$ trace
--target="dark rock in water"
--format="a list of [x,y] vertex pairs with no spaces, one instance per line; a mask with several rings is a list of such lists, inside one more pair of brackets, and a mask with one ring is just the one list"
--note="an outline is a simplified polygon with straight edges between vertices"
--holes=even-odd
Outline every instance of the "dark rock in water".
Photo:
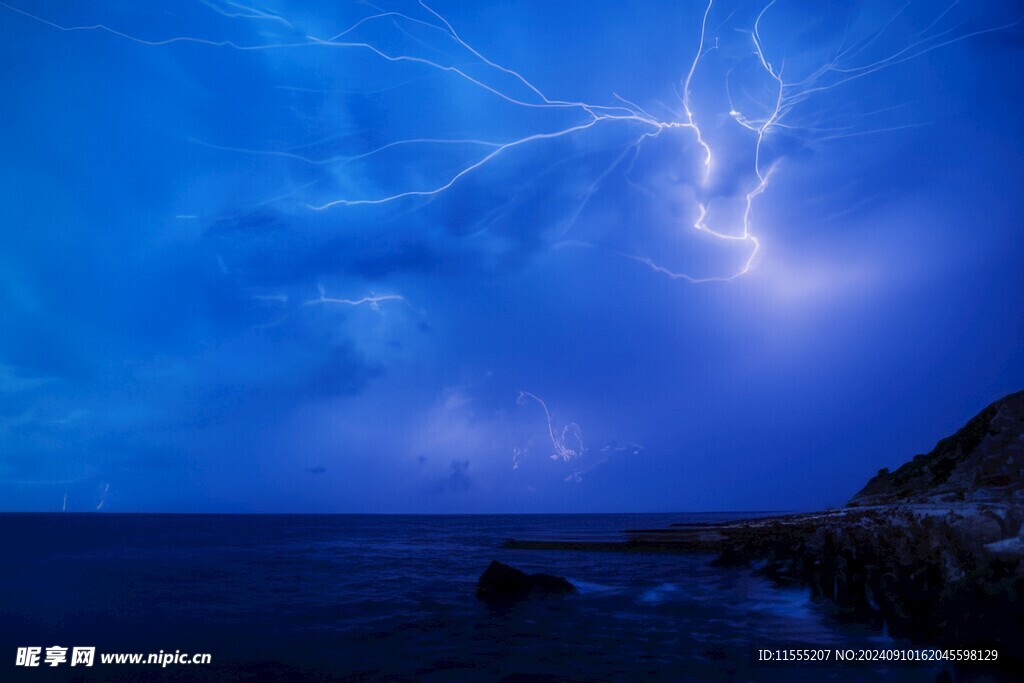
[[543,573],[528,574],[496,560],[491,562],[480,578],[477,585],[477,597],[486,600],[501,600],[516,599],[534,596],[567,594],[575,591],[575,586],[564,578]]
[[1007,396],[991,404],[953,435],[941,440],[930,453],[919,455],[892,472],[883,468],[850,502],[850,506],[870,506],[900,503],[981,502],[1021,501],[1024,497],[1024,390]]

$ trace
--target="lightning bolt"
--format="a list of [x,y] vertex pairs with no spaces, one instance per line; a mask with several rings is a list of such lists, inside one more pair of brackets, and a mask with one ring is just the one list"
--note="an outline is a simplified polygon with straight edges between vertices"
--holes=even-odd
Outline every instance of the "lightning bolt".
[[106,484],[100,500],[96,508],[97,511],[101,510],[104,506],[109,492],[110,485]]
[[207,0],[201,0],[202,4],[206,6],[215,12],[225,17],[230,18],[252,19],[259,20],[267,20],[280,23],[286,27],[293,28],[292,24],[282,17],[264,11],[227,0],[223,3],[223,7]]
[[392,294],[384,295],[371,295],[356,299],[327,297],[324,286],[320,285],[318,286],[320,297],[306,301],[304,305],[336,304],[356,307],[364,305],[369,305],[374,311],[379,310],[379,303],[386,301],[405,301],[404,296]]
[[[693,81],[707,55],[718,49],[718,37],[710,35],[715,0],[708,1],[701,16],[698,45],[681,82],[680,110],[662,118],[613,92],[614,104],[599,104],[551,97],[518,71],[492,60],[466,40],[445,17],[420,0],[423,17],[378,9],[326,39],[299,31],[289,19],[228,0],[220,4],[206,0],[202,3],[223,17],[279,26],[293,35],[289,39],[251,44],[193,36],[147,39],[101,24],[66,26],[0,1],[0,7],[64,32],[99,31],[152,48],[185,42],[244,51],[307,48],[365,50],[387,62],[415,64],[462,81],[509,104],[526,109],[554,110],[579,115],[576,121],[549,131],[537,132],[506,141],[428,137],[393,141],[365,152],[321,158],[291,152],[210,146],[233,152],[279,156],[314,165],[344,165],[369,158],[394,147],[455,146],[482,151],[436,183],[377,196],[341,196],[318,202],[303,202],[310,211],[322,212],[339,207],[372,206],[417,199],[426,200],[442,195],[467,177],[515,150],[582,134],[598,127],[627,126],[636,131],[623,153],[591,184],[569,222],[572,226],[596,189],[632,152],[634,161],[641,145],[671,130],[689,130],[703,153],[703,176],[697,191],[706,194],[716,158],[693,108]],[[745,245],[747,255],[739,269],[727,274],[705,277],[676,272],[643,254],[616,252],[668,278],[696,283],[734,280],[750,272],[763,247],[753,225],[756,201],[768,190],[779,159],[770,157],[766,144],[779,129],[798,130],[823,141],[910,127],[898,126],[868,130],[800,125],[793,113],[815,96],[961,41],[1015,26],[1017,22],[966,32],[957,27],[939,28],[958,2],[950,3],[905,45],[879,58],[864,57],[911,3],[902,6],[882,27],[861,40],[843,41],[830,60],[803,77],[790,80],[784,77],[784,60],[776,62],[763,35],[763,23],[777,1],[772,0],[761,8],[748,32],[751,54],[772,86],[772,95],[759,115],[748,115],[738,108],[729,89],[730,117],[737,126],[736,135],[753,135],[752,186],[744,192],[739,224],[728,230],[708,226],[709,202],[701,201],[691,229],[726,244]],[[392,52],[370,41],[352,37],[361,27],[386,21],[408,36],[402,25],[423,29],[469,55],[487,74],[517,84],[518,94],[485,75],[475,75],[463,66],[402,52]],[[402,299],[399,295],[370,296],[359,299],[335,299],[322,295],[306,304],[378,305],[381,301]],[[592,247],[574,240],[565,242]]]
[[[583,455],[586,451],[582,436],[582,431],[577,423],[571,422],[565,425],[560,433],[556,433],[551,414],[545,402],[534,394],[524,391],[520,391],[517,400],[517,404],[524,404],[528,399],[534,401],[541,406],[545,415],[548,434],[552,444],[553,452],[550,459],[568,462]],[[518,468],[522,452],[517,449],[514,452],[514,458],[513,469]],[[566,444],[570,437],[576,441],[576,448],[571,448]]]

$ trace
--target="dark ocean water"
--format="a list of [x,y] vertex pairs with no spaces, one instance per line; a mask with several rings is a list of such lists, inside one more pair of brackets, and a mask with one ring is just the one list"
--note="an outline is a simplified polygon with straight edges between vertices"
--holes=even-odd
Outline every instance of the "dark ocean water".
[[[510,537],[614,536],[625,529],[712,518],[708,515],[407,516],[0,514],[2,608],[0,623],[0,680],[72,680],[73,675],[88,680],[495,680],[518,675],[525,681],[548,675],[550,680],[934,680],[939,668],[764,668],[750,664],[750,644],[771,647],[790,640],[837,647],[904,645],[868,628],[837,623],[802,590],[779,588],[747,571],[711,567],[709,556],[503,550],[500,541]],[[210,652],[214,662],[210,666],[142,667],[97,665],[92,668],[18,669],[14,665],[17,646],[96,646],[98,652]],[[474,592],[476,579],[493,558],[524,569],[564,575],[581,588],[579,595],[527,601],[497,609],[478,602]]]

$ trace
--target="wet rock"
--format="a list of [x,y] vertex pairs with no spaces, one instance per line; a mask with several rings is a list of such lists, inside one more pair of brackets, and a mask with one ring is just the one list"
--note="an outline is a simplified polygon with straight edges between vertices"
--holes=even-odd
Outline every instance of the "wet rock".
[[976,539],[983,544],[994,542],[1005,537],[1005,532],[1002,521],[1001,516],[990,510],[985,509],[966,515],[956,515],[951,522],[952,527],[961,537]]
[[990,543],[985,545],[985,549],[991,554],[1009,560],[1019,560],[1024,559],[1024,537],[1016,537]]
[[574,585],[563,577],[540,573],[534,574],[527,573],[495,560],[491,562],[479,579],[477,586],[477,597],[484,600],[511,600],[544,595],[562,595],[572,593],[576,590]]

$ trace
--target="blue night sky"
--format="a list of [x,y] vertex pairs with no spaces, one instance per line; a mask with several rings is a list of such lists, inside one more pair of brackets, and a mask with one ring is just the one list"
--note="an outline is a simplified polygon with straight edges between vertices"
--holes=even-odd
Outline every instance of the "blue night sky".
[[0,8],[0,164],[0,509],[60,510],[138,511],[525,512],[793,509],[842,504],[875,471],[928,449],[992,400],[1024,385],[1024,37],[1021,2],[827,3],[783,0],[769,6],[717,0],[706,16],[703,1],[545,2],[327,3],[264,2],[75,3],[13,0]]

